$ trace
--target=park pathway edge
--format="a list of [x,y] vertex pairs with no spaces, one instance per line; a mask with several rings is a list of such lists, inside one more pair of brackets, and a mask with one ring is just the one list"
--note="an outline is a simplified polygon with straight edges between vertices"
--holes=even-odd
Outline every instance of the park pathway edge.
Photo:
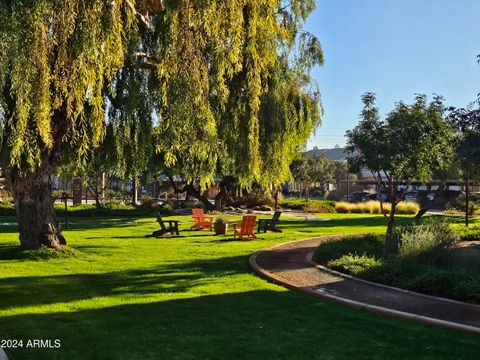
[[[424,299],[430,303],[437,302],[439,307],[445,304],[451,307],[457,306],[467,310],[471,309],[473,317],[477,317],[480,312],[480,306],[463,302],[421,294],[380,284],[374,283],[336,272],[319,265],[312,261],[313,246],[317,246],[322,242],[345,236],[346,235],[332,235],[291,241],[275,245],[252,254],[249,259],[250,266],[258,274],[275,283],[311,296],[330,301],[355,308],[362,309],[379,314],[392,317],[412,320],[436,326],[480,334],[480,326],[474,326],[459,322],[447,320],[426,315],[419,312],[415,313],[396,309],[392,306],[380,306],[370,303],[326,292],[320,291],[321,282],[312,285],[312,273],[318,272],[318,278],[333,277],[342,279],[343,284],[354,286],[356,292],[364,287],[373,288],[393,296],[397,295],[413,301]],[[273,261],[275,266],[265,266],[262,262]],[[304,282],[300,275],[303,271],[309,280]],[[293,280],[288,274],[296,273]],[[310,245],[310,249],[305,248],[305,244]],[[291,266],[293,262],[295,266]]]

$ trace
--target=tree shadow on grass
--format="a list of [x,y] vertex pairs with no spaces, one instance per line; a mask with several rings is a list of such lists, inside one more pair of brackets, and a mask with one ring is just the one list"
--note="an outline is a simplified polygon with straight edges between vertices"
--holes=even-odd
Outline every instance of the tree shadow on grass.
[[377,358],[382,359],[449,359],[453,358],[476,359],[480,350],[480,343],[477,335],[446,330],[404,320],[398,320],[371,314],[367,312],[324,302],[298,293],[263,290],[235,292],[156,302],[118,305],[100,308],[57,313],[14,315],[3,318],[0,332],[1,338],[46,339],[60,339],[62,347],[58,349],[33,349],[29,348],[7,349],[8,355],[16,359],[193,359],[363,359]]
[[160,293],[168,293],[187,292],[190,288],[210,283],[213,279],[241,273],[249,273],[248,257],[241,256],[216,259],[198,259],[193,261],[175,262],[146,269],[101,273],[42,276],[10,277],[0,279],[0,309],[5,309],[16,307],[59,303],[105,296],[139,296]]

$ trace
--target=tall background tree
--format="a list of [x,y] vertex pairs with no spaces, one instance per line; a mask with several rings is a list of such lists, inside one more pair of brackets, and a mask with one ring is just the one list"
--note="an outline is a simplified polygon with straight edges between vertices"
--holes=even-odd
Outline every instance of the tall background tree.
[[404,190],[415,180],[428,181],[436,170],[448,168],[454,156],[454,132],[452,127],[444,118],[445,109],[441,97],[435,96],[432,102],[428,103],[425,95],[417,95],[413,104],[409,105],[402,102],[397,103],[393,111],[389,113],[383,122],[380,118],[378,110],[375,106],[375,93],[365,93],[362,97],[364,107],[361,114],[361,122],[352,130],[347,132],[348,142],[348,151],[355,152],[356,156],[351,159],[352,165],[358,169],[369,169],[377,182],[378,190],[385,189],[392,207],[388,220],[384,252],[386,256],[396,251],[398,246],[393,236],[394,223],[397,203],[402,199],[402,192],[398,193],[401,185]]
[[466,192],[465,215],[465,222],[468,227],[468,219],[470,210],[469,205],[469,183],[472,181],[480,181],[480,109],[475,108],[476,103],[472,103],[468,108],[451,108],[448,118],[453,124],[457,132],[456,153],[456,157],[461,171],[461,175],[464,180]]

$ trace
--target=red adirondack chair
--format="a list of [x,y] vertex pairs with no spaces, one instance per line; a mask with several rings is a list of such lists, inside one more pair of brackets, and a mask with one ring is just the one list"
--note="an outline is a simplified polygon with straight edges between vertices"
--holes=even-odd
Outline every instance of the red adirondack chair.
[[234,229],[234,238],[235,240],[237,236],[242,240],[244,240],[244,238],[249,239],[255,239],[257,238],[254,233],[254,228],[256,224],[256,216],[252,215],[245,215],[242,219],[242,224],[235,224],[233,225]]
[[213,221],[213,216],[207,216],[204,214],[204,210],[201,208],[195,208],[193,209],[192,210],[192,215],[194,220],[194,224],[191,228],[191,230],[198,229],[198,230],[207,228],[212,231]]

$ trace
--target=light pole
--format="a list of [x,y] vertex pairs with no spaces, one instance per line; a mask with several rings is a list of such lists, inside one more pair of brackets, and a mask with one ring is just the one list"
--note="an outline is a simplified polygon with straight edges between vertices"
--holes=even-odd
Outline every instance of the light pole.
[[347,199],[345,200],[349,201],[350,184],[349,181],[349,167],[350,159],[350,155],[351,154],[347,153]]
[[466,199],[465,197],[466,202],[465,211],[465,226],[469,227],[469,178],[467,173],[466,178],[465,191]]

